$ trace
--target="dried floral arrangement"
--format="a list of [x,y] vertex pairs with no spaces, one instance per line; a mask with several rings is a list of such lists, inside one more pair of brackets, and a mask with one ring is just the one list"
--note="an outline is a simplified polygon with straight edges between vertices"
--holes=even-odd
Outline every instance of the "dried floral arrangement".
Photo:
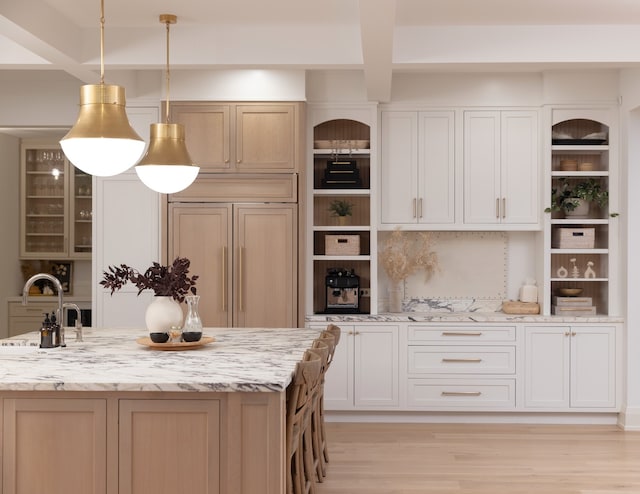
[[117,266],[108,266],[108,272],[104,271],[100,285],[111,289],[111,294],[120,289],[128,282],[133,283],[138,289],[138,294],[147,289],[154,291],[155,296],[169,296],[181,303],[189,293],[196,294],[196,283],[198,276],[188,276],[190,263],[189,259],[177,257],[170,266],[164,266],[155,262],[142,274],[136,270],[124,264]]
[[381,264],[391,282],[398,283],[420,270],[424,271],[427,278],[439,269],[438,256],[432,249],[435,241],[429,232],[408,232],[395,229],[390,235],[380,253]]

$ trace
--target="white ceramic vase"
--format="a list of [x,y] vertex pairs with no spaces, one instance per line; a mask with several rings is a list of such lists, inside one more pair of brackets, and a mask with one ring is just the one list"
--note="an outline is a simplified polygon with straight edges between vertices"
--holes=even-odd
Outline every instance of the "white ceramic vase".
[[171,297],[167,296],[155,296],[153,301],[148,306],[145,313],[145,323],[150,333],[159,333],[168,332],[173,327],[181,328],[183,323],[183,313],[180,304]]

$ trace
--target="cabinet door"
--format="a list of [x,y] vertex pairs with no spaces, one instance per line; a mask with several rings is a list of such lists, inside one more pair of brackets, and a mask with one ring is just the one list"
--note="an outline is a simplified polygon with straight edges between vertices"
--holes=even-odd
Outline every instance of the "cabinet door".
[[204,327],[224,327],[231,326],[231,259],[232,251],[231,244],[232,210],[231,205],[219,204],[169,204],[169,258],[186,257],[191,260],[190,273],[199,276],[196,287],[201,298],[199,311]]
[[262,172],[274,171],[283,172],[292,172],[296,170],[297,129],[296,124],[296,105],[237,105],[236,110],[236,141],[235,148],[236,160],[235,167],[237,171]]
[[501,195],[500,186],[500,113],[496,111],[471,111],[464,113],[464,222],[468,224],[491,224],[500,222]]
[[416,179],[418,172],[418,120],[416,112],[393,111],[386,111],[381,114],[381,173],[380,177],[381,199],[380,219],[382,224],[401,224],[416,223],[417,219],[418,184]]
[[185,141],[191,157],[197,165],[201,166],[201,172],[212,171],[224,171],[232,168],[230,124],[230,105],[206,104],[174,103],[171,107],[172,122],[184,125],[185,129]]
[[532,408],[569,408],[569,383],[570,361],[569,351],[571,342],[569,327],[526,327],[525,336],[525,406]]
[[[220,403],[216,400],[121,400],[119,406],[119,494],[171,494],[181,492],[192,494],[216,494],[220,492]],[[77,490],[69,492],[87,492]]]
[[92,251],[92,224],[93,214],[92,195],[93,183],[92,176],[85,173],[71,165],[69,168],[70,182],[69,221],[70,257],[77,259],[91,259]]
[[234,219],[234,325],[241,327],[297,327],[297,205],[246,204],[235,206]]
[[53,259],[66,259],[70,256],[69,239],[69,171],[71,167],[57,144],[32,146],[23,145],[21,151],[20,210],[20,258]]
[[[2,466],[2,492],[6,494],[32,494],[36,493],[59,494],[79,493],[88,494],[106,494],[107,429],[106,401],[101,399],[47,399],[35,398],[21,399],[5,398],[3,403]],[[52,439],[43,442],[44,437]]]
[[502,209],[501,214],[502,222],[508,224],[535,224],[539,222],[540,211],[539,202],[538,120],[536,111],[506,111],[501,113],[501,183]]
[[420,112],[418,124],[419,133],[418,140],[418,182],[419,188],[417,213],[419,223],[430,224],[447,224],[455,222],[455,197],[454,193],[455,169],[455,127],[454,112]]
[[615,327],[573,327],[571,335],[571,407],[614,407],[616,403],[616,338]]
[[395,326],[379,327],[356,327],[354,345],[354,399],[356,407],[394,407],[399,405],[398,362],[398,340],[399,328]]
[[[324,405],[326,410],[350,410],[354,408],[354,328],[351,326],[346,326],[340,325],[341,331],[341,336],[340,341],[335,351],[333,360],[329,369],[326,374],[324,390]],[[322,326],[317,329],[323,329],[327,326]]]

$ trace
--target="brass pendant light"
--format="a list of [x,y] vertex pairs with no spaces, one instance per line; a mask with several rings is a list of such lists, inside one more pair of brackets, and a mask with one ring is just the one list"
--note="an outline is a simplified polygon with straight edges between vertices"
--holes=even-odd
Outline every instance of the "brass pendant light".
[[159,20],[166,25],[167,40],[166,45],[166,83],[167,93],[165,111],[165,123],[155,123],[150,126],[150,144],[145,155],[135,168],[139,178],[146,186],[155,191],[166,194],[175,193],[185,189],[195,181],[200,168],[194,164],[190,157],[186,146],[184,125],[175,123],[169,123],[169,98],[170,78],[169,55],[169,41],[170,25],[177,23],[177,16],[170,14],[161,14]]
[[104,0],[101,0],[100,35],[100,53],[101,71],[99,84],[81,86],[79,117],[74,126],[60,141],[63,152],[73,165],[90,175],[103,176],[112,176],[124,172],[136,163],[144,151],[145,143],[130,125],[125,110],[126,105],[124,88],[116,85],[104,85]]

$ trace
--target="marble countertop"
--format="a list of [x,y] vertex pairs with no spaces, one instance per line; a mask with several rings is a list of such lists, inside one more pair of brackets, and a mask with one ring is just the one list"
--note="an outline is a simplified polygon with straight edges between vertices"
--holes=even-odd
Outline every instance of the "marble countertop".
[[0,391],[99,391],[236,392],[279,392],[284,390],[290,382],[296,363],[319,334],[317,330],[303,329],[226,328],[205,328],[204,335],[215,337],[215,342],[191,350],[175,351],[160,351],[138,344],[136,339],[148,336],[146,329],[103,329],[85,328],[83,342],[76,342],[72,331],[66,330],[67,348],[39,349],[39,333],[29,333],[0,341]]
[[504,323],[569,323],[573,324],[596,323],[624,323],[624,318],[600,315],[576,317],[568,317],[551,315],[529,314],[508,314],[500,312],[405,312],[403,313],[382,313],[374,315],[366,314],[325,314],[309,315],[305,318],[308,323],[321,322],[333,322],[337,323],[354,322],[397,322],[401,323],[414,322],[442,322],[446,323],[457,322]]

